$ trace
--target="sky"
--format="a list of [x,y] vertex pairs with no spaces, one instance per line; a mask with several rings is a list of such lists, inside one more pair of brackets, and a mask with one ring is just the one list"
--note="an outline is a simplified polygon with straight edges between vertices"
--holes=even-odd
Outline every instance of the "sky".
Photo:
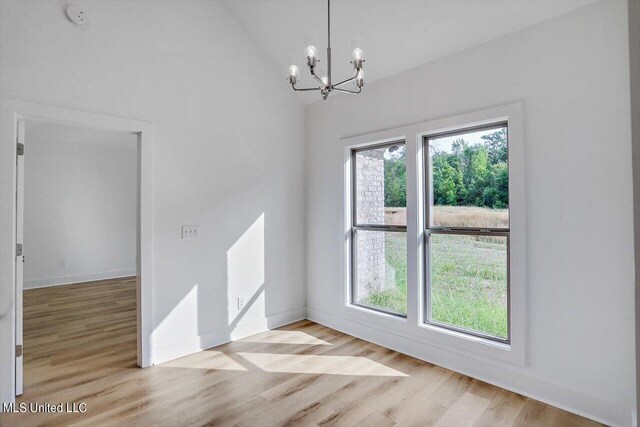
[[[463,134],[430,139],[430,145],[438,152],[444,152],[451,153],[452,151],[451,144],[458,139],[463,139],[471,146],[485,143],[481,136],[489,135],[497,131],[500,128],[494,128],[492,129],[476,131]],[[384,152],[384,159],[390,159],[399,152],[397,151],[391,152],[387,147]],[[404,150],[405,146],[399,148],[399,150]]]
[[404,145],[402,146],[393,152],[391,152],[387,147],[384,152],[384,158],[386,159],[390,159],[395,155],[396,155],[400,152],[405,150],[406,149]]
[[430,144],[436,151],[441,152],[452,153],[451,146],[454,141],[458,139],[464,139],[470,146],[480,144],[484,144],[483,136],[496,132],[496,128],[492,129],[472,132],[464,134],[459,134],[454,136],[450,136],[439,138],[430,139]]

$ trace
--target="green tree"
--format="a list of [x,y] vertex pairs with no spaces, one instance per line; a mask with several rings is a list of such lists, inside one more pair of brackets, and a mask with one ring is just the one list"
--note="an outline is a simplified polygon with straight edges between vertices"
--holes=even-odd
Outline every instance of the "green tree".
[[501,162],[507,162],[508,153],[507,148],[507,128],[501,128],[501,129],[488,135],[484,135],[481,137],[484,141],[484,145],[488,150],[491,163],[494,164]]
[[439,154],[433,157],[433,166],[434,200],[437,205],[453,205],[457,204],[457,185],[456,183],[458,175],[457,171],[447,161],[447,156],[445,155]]
[[474,147],[473,151],[470,155],[470,160],[468,170],[467,168],[468,176],[469,190],[468,201],[470,205],[484,206],[484,192],[488,184],[488,178],[490,173],[489,158],[488,150],[484,147]]
[[385,206],[394,207],[406,207],[406,153],[404,147],[389,152],[389,156],[384,158],[384,179],[385,201]]
[[501,162],[493,166],[492,186],[496,189],[496,195],[495,200],[492,206],[495,208],[506,208],[508,205],[508,194],[509,181],[508,166],[506,162]]
[[470,145],[462,138],[458,138],[451,143],[451,152],[437,151],[431,146],[434,201],[436,205],[476,206],[496,208],[506,208],[508,204],[508,170],[507,131],[505,127],[482,137],[483,143]]

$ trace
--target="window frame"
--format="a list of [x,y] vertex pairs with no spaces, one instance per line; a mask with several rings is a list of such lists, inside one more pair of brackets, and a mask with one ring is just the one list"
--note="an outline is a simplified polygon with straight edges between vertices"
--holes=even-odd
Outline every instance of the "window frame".
[[[424,299],[422,309],[424,313],[423,319],[426,324],[506,344],[511,343],[511,285],[509,259],[510,249],[511,211],[508,205],[509,214],[509,226],[505,228],[467,227],[451,227],[431,225],[431,209],[435,204],[433,198],[433,169],[429,147],[429,141],[433,139],[462,135],[487,130],[506,128],[507,132],[507,167],[509,167],[509,178],[511,174],[509,162],[509,121],[497,121],[479,126],[463,127],[447,132],[433,132],[423,135],[422,139],[423,177],[424,181],[422,198],[424,215],[423,222],[424,226],[423,257],[423,293]],[[495,336],[478,331],[434,320],[431,311],[431,249],[430,238],[434,234],[474,236],[486,236],[505,237],[507,248],[507,337],[505,338]]]
[[[390,347],[400,345],[398,339],[404,339],[421,346],[438,361],[439,355],[457,355],[490,362],[505,362],[515,366],[526,366],[527,329],[525,324],[527,317],[526,291],[527,285],[527,234],[525,202],[526,196],[525,174],[526,170],[523,113],[523,102],[514,102],[457,114],[445,114],[434,119],[375,130],[361,130],[355,134],[342,136],[335,149],[336,158],[342,157],[343,213],[339,217],[335,237],[338,263],[340,270],[339,293],[335,294],[340,300],[334,310],[331,306],[307,308],[314,318]],[[424,242],[424,184],[423,136],[460,130],[501,122],[508,122],[509,157],[510,231],[509,275],[510,279],[510,344],[503,343],[424,323]],[[350,229],[352,220],[351,203],[351,149],[399,140],[405,140],[407,155],[407,318],[402,318],[351,304],[351,240]]]
[[[510,205],[508,206],[509,214],[509,228],[463,227],[431,226],[431,209],[435,205],[433,199],[433,170],[429,148],[429,141],[433,139],[463,135],[479,131],[506,128],[507,132],[507,165],[509,169],[509,178],[511,175],[509,157],[509,122],[504,120],[478,126],[463,127],[447,132],[435,132],[424,134],[422,138],[423,154],[422,158],[423,176],[423,193],[422,197],[423,207],[423,267],[423,322],[429,325],[465,334],[506,344],[510,344],[511,336],[511,315],[510,244],[510,226],[511,218]],[[430,239],[433,234],[452,235],[506,237],[507,301],[507,338],[499,337],[471,329],[449,324],[432,319],[431,292],[431,248]]]
[[351,164],[350,183],[351,195],[350,199],[351,203],[350,210],[351,211],[350,244],[351,268],[350,304],[365,310],[370,310],[404,319],[406,319],[407,314],[384,308],[360,303],[356,301],[356,285],[358,281],[357,254],[357,240],[356,235],[357,231],[367,231],[388,232],[405,233],[405,240],[407,232],[407,225],[365,224],[358,223],[357,202],[357,156],[358,152],[369,151],[399,145],[403,145],[406,151],[407,147],[406,140],[403,138],[397,140],[373,143],[357,147],[351,148]]

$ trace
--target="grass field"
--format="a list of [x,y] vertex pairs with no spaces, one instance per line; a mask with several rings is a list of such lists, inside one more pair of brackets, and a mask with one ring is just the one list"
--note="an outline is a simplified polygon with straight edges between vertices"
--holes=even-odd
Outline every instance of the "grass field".
[[[488,228],[509,228],[508,209],[491,209],[479,207],[439,206],[432,207],[434,225],[441,226],[471,227]],[[392,225],[406,225],[406,208],[401,207],[397,208],[385,208],[385,224]]]
[[[507,254],[506,239],[498,237],[487,238],[470,236],[440,235],[431,236],[431,283],[432,319],[439,322],[482,332],[491,335],[503,338],[507,338],[507,277],[506,260]],[[387,233],[385,239],[385,256],[388,269],[395,277],[386,279],[395,281],[395,287],[370,295],[362,302],[406,314],[407,300],[406,261],[406,235],[402,233]],[[495,210],[471,207],[437,207],[434,213],[439,225],[455,225],[484,224],[475,226],[490,227],[503,226],[508,223],[506,210]],[[389,210],[395,223],[399,220],[398,215],[404,209],[394,208]]]

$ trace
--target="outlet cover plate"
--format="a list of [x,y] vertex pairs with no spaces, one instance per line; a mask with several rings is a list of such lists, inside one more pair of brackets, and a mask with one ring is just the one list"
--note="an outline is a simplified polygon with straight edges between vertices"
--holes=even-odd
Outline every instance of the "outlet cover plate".
[[194,239],[199,237],[199,225],[183,225],[182,228],[182,239]]

